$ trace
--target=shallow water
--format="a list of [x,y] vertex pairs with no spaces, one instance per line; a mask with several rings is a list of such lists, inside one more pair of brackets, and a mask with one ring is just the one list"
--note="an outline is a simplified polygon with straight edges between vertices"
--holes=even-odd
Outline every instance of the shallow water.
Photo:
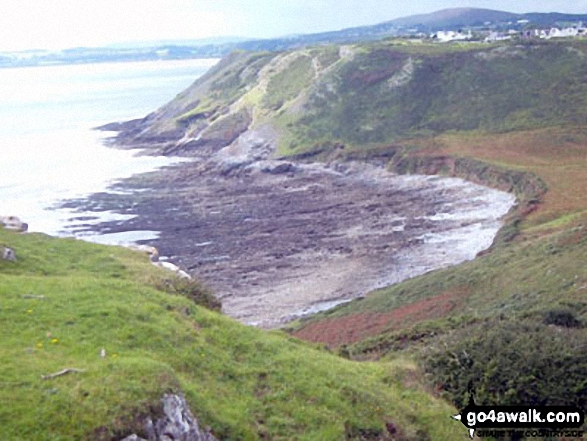
[[[92,64],[67,66],[49,66],[9,69],[0,69],[0,167],[0,215],[16,215],[29,224],[29,230],[55,235],[71,235],[80,222],[85,224],[123,218],[111,212],[87,213],[61,209],[52,209],[60,200],[79,197],[92,193],[106,190],[114,181],[176,162],[176,158],[137,156],[135,152],[106,148],[101,141],[110,134],[91,129],[109,122],[128,120],[141,117],[167,102],[188,86],[214,64],[217,60],[184,60],[179,61]],[[119,236],[112,240],[125,242],[134,238]],[[88,218],[80,221],[69,220],[77,217]],[[104,237],[96,239],[102,242],[109,241]]]

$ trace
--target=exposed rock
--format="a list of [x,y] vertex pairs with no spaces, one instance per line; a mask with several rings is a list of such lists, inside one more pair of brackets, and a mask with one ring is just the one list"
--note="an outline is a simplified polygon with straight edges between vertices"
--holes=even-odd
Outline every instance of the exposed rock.
[[12,261],[16,261],[16,256],[14,251],[12,248],[4,247],[0,247],[0,249],[2,253],[2,258],[5,260]]
[[143,439],[135,434],[125,437],[122,441],[218,441],[211,433],[209,429],[202,429],[199,424],[198,420],[194,417],[187,404],[183,395],[167,394],[162,398],[164,416],[154,421],[149,417],[145,423],[145,431],[148,437],[148,440]]
[[[154,230],[161,232],[160,239],[153,241],[163,255],[174,256],[173,262],[209,286],[222,301],[225,313],[243,322],[268,328],[281,326],[285,321],[344,302],[373,290],[423,273],[474,258],[479,251],[489,247],[500,224],[498,218],[509,210],[514,200],[511,195],[466,183],[457,179],[444,179],[419,176],[394,176],[381,167],[357,162],[333,163],[329,165],[294,162],[295,172],[278,174],[264,173],[262,169],[293,161],[257,160],[237,173],[221,176],[217,164],[234,160],[252,160],[256,141],[246,142],[243,134],[237,142],[210,158],[183,164],[160,174],[149,183],[153,191],[143,193],[141,204],[132,206],[128,200],[129,213],[140,215],[121,224],[103,224],[109,231]],[[110,202],[97,196],[93,203],[116,210],[125,201]]]
[[176,272],[179,277],[182,278],[191,280],[192,278],[188,273],[182,270],[179,270]]
[[0,216],[0,223],[4,228],[20,232],[24,232],[28,230],[28,224],[21,221],[18,217],[14,216]]
[[261,169],[264,173],[275,174],[283,174],[297,171],[296,168],[292,163],[288,162],[281,162],[272,164]]
[[178,277],[186,279],[192,279],[192,277],[186,272],[182,270],[176,265],[172,263],[168,262],[159,262],[159,253],[156,247],[145,245],[140,245],[132,244],[127,246],[129,248],[135,251],[147,254],[152,262],[155,266],[169,270],[175,272]]
[[142,438],[140,437],[135,434],[134,434],[127,437],[120,441],[149,441]]
[[106,124],[102,126],[96,127],[95,130],[106,131],[117,131],[117,132],[125,130],[131,130],[135,129],[139,126],[143,119],[136,119],[132,120],[123,122],[115,122]]
[[189,274],[182,270],[177,266],[169,262],[153,262],[154,265],[159,267],[162,268],[175,272],[178,277],[188,279],[192,279],[192,278]]

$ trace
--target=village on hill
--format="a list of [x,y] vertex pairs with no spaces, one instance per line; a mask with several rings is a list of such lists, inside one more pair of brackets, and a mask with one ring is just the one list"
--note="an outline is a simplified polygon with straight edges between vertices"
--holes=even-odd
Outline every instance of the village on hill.
[[[510,40],[514,38],[531,39],[544,39],[548,40],[554,38],[581,38],[587,36],[587,29],[582,22],[575,25],[564,27],[536,28],[517,30],[519,29],[510,29],[506,31],[497,31],[489,29],[472,29],[452,31],[453,30],[442,30],[432,33],[427,37],[433,40],[440,42],[465,41],[483,41],[489,43]],[[522,25],[530,24],[529,20],[520,20],[515,24]],[[423,33],[419,37],[426,37]]]

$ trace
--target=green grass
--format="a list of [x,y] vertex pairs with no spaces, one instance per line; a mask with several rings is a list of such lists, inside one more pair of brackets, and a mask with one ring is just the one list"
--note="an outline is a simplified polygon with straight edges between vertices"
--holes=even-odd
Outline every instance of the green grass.
[[266,92],[262,105],[267,108],[274,110],[278,110],[288,101],[298,96],[304,88],[308,86],[310,82],[314,77],[314,70],[312,66],[312,58],[302,55],[293,60],[287,67],[280,72],[272,76],[268,83]]
[[[520,48],[505,46],[493,48],[477,45],[466,45],[460,50],[440,49],[438,45],[403,48],[378,45],[361,52],[353,59],[343,64],[317,84],[317,90],[310,98],[306,113],[293,128],[295,135],[310,147],[313,139],[329,137],[345,144],[387,143],[423,131],[438,133],[454,130],[480,130],[494,132],[528,129],[569,123],[584,124],[587,107],[585,85],[580,76],[586,61],[562,45],[540,45]],[[403,68],[409,57],[415,65],[410,81],[396,88],[390,86],[390,80]]]
[[427,137],[445,133],[476,132],[494,134],[551,127],[587,125],[587,87],[581,73],[587,69],[587,45],[584,41],[559,42],[505,43],[490,45],[472,43],[451,45],[398,43],[394,40],[353,45],[354,56],[340,59],[338,46],[329,46],[279,53],[235,53],[226,58],[160,111],[145,136],[152,136],[172,129],[170,121],[188,131],[201,130],[201,124],[212,124],[240,99],[254,117],[252,124],[269,124],[279,129],[279,154],[297,154],[317,150],[333,151],[340,145],[355,147],[391,144],[409,138]]
[[[464,440],[464,430],[447,417],[455,410],[415,385],[408,387],[403,379],[415,368],[409,363],[360,363],[346,360],[277,332],[266,332],[246,326],[195,304],[185,296],[161,291],[156,286],[173,286],[178,282],[168,273],[149,264],[146,257],[122,248],[101,246],[68,239],[58,239],[36,234],[20,235],[0,229],[0,243],[15,248],[18,262],[0,261],[0,325],[2,329],[0,376],[2,439],[52,440],[113,439],[141,430],[140,416],[158,413],[160,397],[167,391],[184,392],[195,415],[221,439],[243,440],[260,438],[322,440],[359,439],[387,434],[386,423],[399,427],[407,439]],[[48,380],[40,378],[67,367],[85,370]],[[99,356],[102,347],[107,351],[104,359]]]
[[[584,265],[587,252],[587,228],[574,216],[571,221],[562,217],[560,224],[549,223],[547,231],[533,237],[525,236],[519,241],[500,243],[491,253],[455,267],[436,271],[372,293],[361,300],[349,303],[299,323],[296,332],[305,337],[315,329],[316,334],[326,324],[339,327],[342,334],[351,322],[359,327],[388,317],[387,326],[370,329],[359,339],[339,348],[354,359],[389,360],[402,359],[409,353],[427,372],[431,387],[439,390],[458,407],[467,403],[469,383],[477,389],[478,404],[577,404],[587,409],[585,378],[587,363],[583,350],[587,335],[587,270]],[[452,296],[447,310],[446,296]]]

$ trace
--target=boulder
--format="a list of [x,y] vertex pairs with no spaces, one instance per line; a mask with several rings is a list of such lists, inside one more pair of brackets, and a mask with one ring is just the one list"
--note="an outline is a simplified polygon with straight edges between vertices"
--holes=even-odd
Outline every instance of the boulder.
[[20,232],[24,232],[28,230],[28,224],[21,221],[18,217],[14,216],[0,216],[0,223],[4,228]]
[[281,162],[277,163],[273,163],[269,165],[262,168],[262,172],[276,175],[295,172],[297,169],[292,163],[286,162]]
[[159,267],[162,268],[175,272],[178,277],[188,279],[192,279],[192,278],[189,274],[182,270],[177,266],[172,263],[168,262],[153,262],[154,265]]
[[156,266],[162,268],[175,272],[178,277],[188,279],[192,279],[192,277],[186,272],[182,270],[177,266],[169,262],[159,262],[159,254],[158,250],[154,247],[146,245],[134,245],[128,245],[127,247],[135,251],[140,252],[147,254],[150,258],[151,262]]
[[201,428],[198,421],[193,415],[187,404],[183,395],[169,394],[165,394],[162,400],[164,416],[153,421],[151,418],[146,418],[144,430],[149,439],[146,440],[134,434],[127,437],[121,441],[218,441],[210,432],[210,430]]
[[13,249],[8,247],[0,247],[0,252],[2,256],[2,259],[10,261],[16,261],[16,255]]

